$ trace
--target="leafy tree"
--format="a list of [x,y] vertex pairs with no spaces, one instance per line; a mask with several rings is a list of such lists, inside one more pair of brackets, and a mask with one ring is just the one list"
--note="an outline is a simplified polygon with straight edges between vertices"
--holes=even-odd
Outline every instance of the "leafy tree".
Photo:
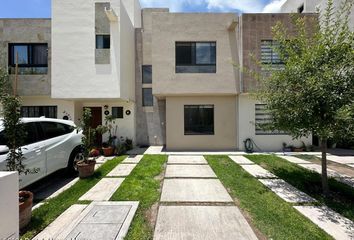
[[22,162],[24,158],[21,148],[24,142],[25,131],[23,126],[20,120],[20,115],[21,99],[12,92],[11,86],[8,74],[4,69],[0,68],[0,102],[2,106],[2,110],[4,130],[5,136],[7,140],[7,147],[9,148],[9,152],[6,159],[6,166],[9,171],[17,171],[21,174],[27,174],[31,172],[30,170],[25,168],[25,166]]
[[322,188],[325,195],[329,194],[327,175],[327,143],[328,139],[353,138],[354,134],[354,35],[348,25],[353,0],[343,0],[339,11],[334,9],[333,0],[329,0],[326,7],[316,22],[311,22],[310,18],[297,14],[292,17],[295,31],[290,31],[282,23],[278,23],[273,28],[274,40],[280,44],[275,49],[284,63],[284,68],[278,71],[273,71],[270,75],[261,77],[259,83],[260,87],[256,94],[259,100],[265,103],[272,118],[270,123],[263,125],[264,128],[273,130],[277,129],[290,133],[294,138],[307,137],[313,134],[319,137],[322,156]]

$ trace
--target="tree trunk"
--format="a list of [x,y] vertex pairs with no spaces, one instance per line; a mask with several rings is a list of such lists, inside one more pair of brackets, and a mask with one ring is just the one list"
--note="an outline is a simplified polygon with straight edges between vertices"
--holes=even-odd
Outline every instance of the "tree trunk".
[[321,158],[322,166],[322,186],[323,194],[326,196],[330,195],[329,194],[329,190],[327,172],[327,160],[326,156],[327,152],[327,139],[322,139],[320,140],[320,144],[322,155],[322,160]]

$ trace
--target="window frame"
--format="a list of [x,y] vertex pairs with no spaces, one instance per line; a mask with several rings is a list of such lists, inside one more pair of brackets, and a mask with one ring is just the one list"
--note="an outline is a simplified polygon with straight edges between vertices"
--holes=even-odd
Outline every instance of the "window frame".
[[[96,40],[95,45],[95,49],[101,50],[104,49],[111,49],[111,35],[109,34],[96,34],[95,39]],[[98,48],[98,37],[103,37],[103,46],[102,48]],[[109,46],[108,47],[104,47],[105,45],[105,41],[104,43],[105,37],[109,37],[105,39],[107,40],[108,38],[109,42],[108,41]]]
[[[115,106],[111,108],[112,116],[113,118],[118,119],[123,119],[124,117],[124,107],[120,106]],[[113,113],[114,111],[112,110],[116,108],[117,109],[121,109],[121,116],[119,115],[118,114],[116,118]],[[117,114],[118,113],[120,112],[117,110]]]
[[[152,88],[150,87],[145,87],[147,88],[142,88],[142,106],[145,107],[153,107],[154,105],[154,97],[152,93]],[[147,89],[151,89],[152,100],[152,104],[151,105],[147,105],[145,102],[144,94],[144,90],[149,90]]]
[[[183,106],[184,112],[184,136],[214,136],[215,134],[215,105],[213,104],[188,104],[190,105],[185,105]],[[200,107],[207,107],[212,108],[213,112],[212,119],[212,131],[208,132],[203,132],[205,133],[200,132],[188,133],[186,130],[186,108],[188,108],[189,107],[198,107],[200,110]]]
[[[16,65],[15,60],[16,56],[14,56],[14,47],[17,46],[27,46],[27,59],[29,63],[27,64],[18,64],[18,67],[48,67],[48,54],[48,43],[9,43],[8,46],[8,66],[13,67],[17,66]],[[42,45],[47,47],[47,64],[33,64],[34,58],[32,47],[35,46],[40,46]]]
[[[280,135],[287,136],[288,134],[279,130],[271,131],[264,130],[258,127],[257,125],[262,124],[258,121],[265,121],[270,120],[270,117],[264,118],[258,118],[261,116],[269,116],[269,115],[266,111],[266,104],[258,103],[256,103],[255,106],[255,135],[258,136],[275,136]],[[262,108],[264,109],[261,109]]]
[[[21,117],[28,118],[33,118],[46,116],[44,117],[48,118],[54,118],[54,119],[58,118],[58,106],[53,105],[47,106],[21,106],[20,112],[21,116]],[[23,113],[24,109],[29,109],[27,110],[28,112],[30,108],[35,108],[38,107],[39,109],[39,116],[34,116],[28,117],[30,116],[24,116]],[[54,109],[54,116],[47,116],[40,113],[44,113],[47,111],[43,110],[46,108],[52,108]],[[49,113],[49,109],[48,110]]]
[[[210,74],[217,73],[217,41],[176,41],[175,44],[175,73],[187,73],[206,74]],[[215,44],[215,63],[209,64],[198,64],[197,61],[197,45],[198,43],[211,44]],[[177,45],[180,44],[190,44],[193,52],[195,53],[191,55],[195,57],[192,59],[192,63],[190,64],[184,64],[182,65],[177,63]],[[209,72],[204,72],[198,71],[200,72],[187,71],[183,71],[185,72],[178,71],[178,67],[204,67],[202,66],[208,67],[206,66],[214,67],[215,71],[214,70]]]
[[[142,84],[152,84],[152,65],[142,65]],[[144,71],[145,68],[150,68],[151,72],[150,70],[151,74],[150,81],[147,82],[143,80],[145,79],[144,76],[145,76]]]

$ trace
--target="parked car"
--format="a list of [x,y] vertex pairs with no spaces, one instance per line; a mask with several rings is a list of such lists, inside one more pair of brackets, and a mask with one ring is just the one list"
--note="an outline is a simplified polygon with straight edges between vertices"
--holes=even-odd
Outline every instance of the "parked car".
[[[60,169],[66,168],[71,173],[76,171],[76,163],[81,157],[81,145],[82,131],[78,131],[74,123],[71,121],[57,119],[43,118],[22,118],[21,121],[24,126],[26,133],[24,146],[21,148],[24,158],[23,162],[27,170],[28,169],[37,169],[38,173],[20,174],[20,188],[25,187],[46,176]],[[0,170],[6,170],[6,158],[9,151],[4,132],[3,120],[0,119]]]

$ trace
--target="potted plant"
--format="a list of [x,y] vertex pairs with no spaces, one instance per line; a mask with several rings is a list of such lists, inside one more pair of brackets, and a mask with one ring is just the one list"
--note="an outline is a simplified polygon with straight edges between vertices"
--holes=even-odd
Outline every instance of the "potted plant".
[[95,130],[90,127],[90,123],[92,118],[91,109],[89,108],[84,108],[83,116],[80,125],[82,129],[83,133],[82,142],[82,160],[81,160],[76,163],[80,178],[86,178],[92,176],[94,173],[94,169],[96,162],[96,158],[94,157],[90,157],[90,152],[93,147],[93,141],[95,134]]
[[292,150],[290,146],[289,148],[285,142],[283,142],[282,146],[283,144],[283,152],[291,152]]
[[[4,70],[0,69],[0,101],[3,107],[2,112],[3,118],[4,132],[7,140],[7,144],[6,148],[8,152],[6,159],[6,167],[8,171],[17,171],[19,175],[34,173],[38,171],[37,169],[31,170],[27,169],[23,163],[23,159],[24,159],[21,147],[24,145],[24,139],[26,135],[25,129],[21,123],[20,115],[21,99],[17,95],[17,70],[15,77],[15,85],[13,88],[13,94],[11,94],[11,85],[7,74]],[[33,194],[28,191],[19,191],[19,227],[22,229],[27,226],[31,219],[33,200]]]
[[115,120],[113,116],[111,115],[105,117],[105,125],[106,129],[109,134],[108,139],[108,141],[103,143],[102,145],[102,149],[104,154],[104,156],[112,156],[114,153],[115,143],[114,145],[116,138],[117,126],[115,126],[115,129],[114,134],[112,133],[113,125],[115,124]]

